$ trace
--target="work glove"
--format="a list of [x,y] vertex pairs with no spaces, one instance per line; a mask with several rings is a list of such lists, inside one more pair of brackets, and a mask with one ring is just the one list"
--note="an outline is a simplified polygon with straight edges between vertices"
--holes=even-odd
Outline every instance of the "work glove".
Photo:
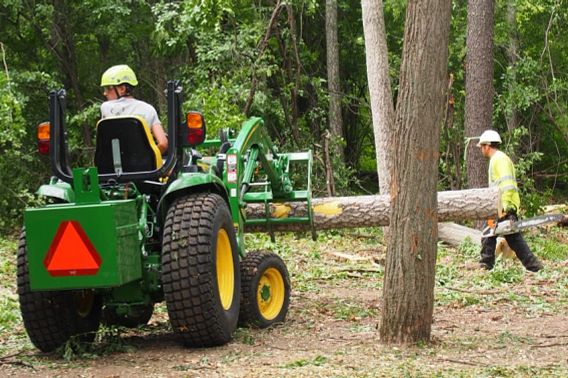
[[514,209],[506,209],[505,211],[505,215],[497,220],[500,222],[506,220],[511,220],[515,222],[518,221],[517,211]]

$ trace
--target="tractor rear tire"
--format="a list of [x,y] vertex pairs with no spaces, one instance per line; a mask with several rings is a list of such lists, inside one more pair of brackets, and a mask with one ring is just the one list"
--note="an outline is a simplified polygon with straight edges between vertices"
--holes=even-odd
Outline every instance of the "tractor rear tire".
[[133,308],[131,314],[125,315],[118,315],[113,307],[105,307],[103,310],[102,320],[104,324],[112,326],[120,326],[128,328],[135,328],[141,326],[146,325],[151,318],[154,310],[154,304],[142,304],[138,305],[131,305]]
[[239,259],[236,238],[231,216],[227,205],[223,198],[216,194],[198,193],[177,199],[169,208],[164,227],[162,249],[162,281],[170,322],[174,331],[182,337],[184,344],[193,347],[206,347],[223,345],[230,341],[238,322],[239,308],[240,280]]
[[32,343],[43,352],[51,352],[64,344],[73,336],[77,336],[80,341],[93,342],[100,323],[102,302],[102,298],[91,290],[69,291],[32,291],[30,287],[25,228],[20,235],[17,257],[17,280],[20,308],[26,331]]
[[247,254],[241,263],[241,275],[242,279],[240,321],[241,325],[250,325],[260,328],[265,328],[279,323],[283,323],[287,314],[290,300],[290,280],[288,271],[284,262],[278,255],[265,251],[254,251]]

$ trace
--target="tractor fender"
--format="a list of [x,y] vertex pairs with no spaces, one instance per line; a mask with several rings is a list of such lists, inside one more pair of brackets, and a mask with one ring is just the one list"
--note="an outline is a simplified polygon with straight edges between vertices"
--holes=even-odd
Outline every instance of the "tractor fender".
[[65,202],[70,203],[75,201],[75,195],[73,189],[69,183],[59,180],[53,180],[53,178],[49,184],[45,184],[40,186],[36,193],[39,196],[58,199]]
[[216,176],[209,173],[193,172],[191,173],[184,173],[182,174],[170,184],[160,200],[158,206],[158,212],[160,219],[160,223],[164,220],[169,207],[174,200],[178,198],[189,194],[206,192],[219,194],[227,203],[229,206],[228,193],[222,180]]

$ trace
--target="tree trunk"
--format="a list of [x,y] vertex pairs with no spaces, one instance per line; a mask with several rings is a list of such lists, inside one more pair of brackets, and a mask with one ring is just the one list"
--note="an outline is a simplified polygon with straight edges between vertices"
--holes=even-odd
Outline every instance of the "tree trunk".
[[[314,226],[316,230],[369,227],[389,225],[390,207],[390,197],[386,195],[371,195],[369,196],[339,197],[317,198],[312,199],[312,207],[314,218]],[[499,207],[499,192],[497,187],[456,191],[439,192],[437,201],[438,207],[438,221],[461,221],[496,217]],[[307,202],[285,202],[283,203],[271,203],[270,208],[270,218],[303,217],[307,216]],[[246,206],[246,214],[248,219],[261,219],[266,217],[264,204],[258,203],[251,203]],[[272,225],[273,231],[308,231],[310,228],[309,224],[299,223],[277,224]],[[246,226],[245,232],[256,232],[267,231],[267,227],[263,224],[253,226]]]
[[[468,11],[466,46],[467,51],[466,60],[465,89],[466,93],[465,104],[465,136],[470,137],[480,136],[483,131],[492,128],[492,117],[494,90],[493,85],[493,35],[494,13],[494,0],[468,0]],[[467,175],[469,188],[484,187],[487,183],[487,161],[480,153],[474,143],[469,143],[467,150]]]
[[[63,0],[53,0],[54,13],[51,33],[51,37],[48,43],[51,49],[61,66],[64,79],[65,88],[70,88],[73,92],[77,109],[83,109],[85,105],[85,101],[82,92],[78,75],[77,64],[77,57],[74,38],[73,25],[69,17],[73,11],[70,4]],[[85,122],[82,125],[82,137],[84,146],[88,148],[93,146],[92,135],[90,125]]]
[[256,70],[257,64],[264,54],[273,30],[275,24],[280,13],[281,7],[281,2],[282,1],[278,0],[275,5],[270,19],[267,26],[263,39],[258,43],[257,48],[258,54],[252,67],[252,73],[251,84],[248,97],[244,107],[243,112],[246,116],[249,116],[249,112],[253,103],[257,85],[258,81]]
[[290,41],[293,57],[289,59],[294,61],[294,70],[290,77],[290,83],[294,83],[290,90],[292,121],[292,132],[296,145],[300,146],[300,141],[301,139],[299,127],[299,120],[300,116],[298,106],[299,95],[301,83],[300,80],[300,75],[301,65],[297,41],[297,30],[295,17],[292,6],[286,3],[285,7],[288,14],[288,22],[290,29]]
[[438,179],[439,137],[443,116],[446,90],[451,0],[408,0],[399,88],[395,119],[395,129],[393,137],[394,164],[391,169],[391,188],[390,233],[385,266],[383,312],[380,328],[380,335],[382,343],[413,343],[430,340],[433,310],[438,217],[436,188]]
[[375,144],[380,194],[387,194],[390,186],[389,168],[392,163],[392,155],[389,150],[391,146],[389,139],[393,129],[394,108],[390,84],[388,65],[388,54],[384,21],[382,1],[362,0],[362,13],[365,42],[366,62]]
[[[509,87],[509,92],[513,91],[513,86],[516,81],[516,64],[518,60],[519,40],[516,18],[516,1],[512,0],[507,0],[507,19],[509,38],[509,45],[507,49],[507,58],[509,66],[511,70],[511,75]],[[507,113],[507,125],[508,131],[512,131],[519,126],[519,112],[515,106],[515,104],[510,104],[511,108]]]
[[343,128],[341,110],[341,93],[340,84],[339,61],[339,53],[337,15],[337,0],[326,0],[326,26],[327,72],[329,99],[329,127],[332,135],[333,145],[338,147],[334,147],[334,152],[343,158],[343,152],[341,147],[336,143],[343,138]]

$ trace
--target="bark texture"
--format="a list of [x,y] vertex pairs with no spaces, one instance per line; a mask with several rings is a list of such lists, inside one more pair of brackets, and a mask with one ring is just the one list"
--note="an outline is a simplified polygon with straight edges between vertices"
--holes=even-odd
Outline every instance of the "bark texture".
[[[385,226],[389,225],[390,210],[390,197],[386,195],[339,197],[316,198],[311,201],[314,215],[314,226],[316,230]],[[457,191],[447,191],[438,193],[438,221],[457,221],[479,219],[485,219],[497,216],[499,196],[498,188],[488,188]],[[307,215],[307,202],[288,202],[270,204],[270,216],[274,218],[298,217]],[[248,219],[259,219],[266,218],[264,204],[254,203],[246,206],[246,214]],[[307,224],[294,223],[290,224],[273,225],[273,231],[308,231],[311,227]],[[245,232],[256,232],[267,231],[266,226],[247,226]]]
[[451,0],[408,0],[406,16],[403,51],[393,140],[394,164],[391,170],[391,180],[390,195],[391,199],[390,234],[385,266],[383,311],[380,327],[380,336],[383,343],[404,344],[430,340],[433,310],[438,221],[436,188],[438,179],[439,145],[439,136],[444,114],[444,108],[447,80],[448,47],[450,20]]
[[[329,97],[329,122],[330,130],[334,139],[339,141],[343,136],[343,130],[341,110],[341,98],[339,61],[339,53],[337,15],[337,0],[326,0],[326,40],[327,62],[327,73]],[[336,148],[336,153],[343,157],[342,148]]]
[[[507,17],[509,44],[506,51],[507,58],[511,72],[511,78],[509,86],[509,90],[512,92],[514,83],[516,82],[516,65],[519,58],[519,47],[520,45],[518,33],[518,29],[516,19],[516,0],[507,0]],[[520,120],[519,112],[515,106],[511,104],[511,109],[508,109],[507,114],[507,127],[510,132],[519,127]]]
[[[494,91],[493,84],[493,46],[494,0],[468,0],[468,11],[466,45],[467,53],[466,57],[465,100],[465,135],[469,137],[479,136],[484,131],[492,128],[492,115]],[[466,160],[468,183],[470,188],[484,187],[487,183],[487,161],[480,153],[474,143],[470,143],[467,149],[467,162]]]
[[387,194],[390,186],[389,168],[392,163],[392,154],[389,150],[391,144],[388,137],[392,134],[394,118],[394,107],[390,84],[388,58],[382,1],[362,0],[362,13],[365,42],[366,64],[375,144],[380,194]]

